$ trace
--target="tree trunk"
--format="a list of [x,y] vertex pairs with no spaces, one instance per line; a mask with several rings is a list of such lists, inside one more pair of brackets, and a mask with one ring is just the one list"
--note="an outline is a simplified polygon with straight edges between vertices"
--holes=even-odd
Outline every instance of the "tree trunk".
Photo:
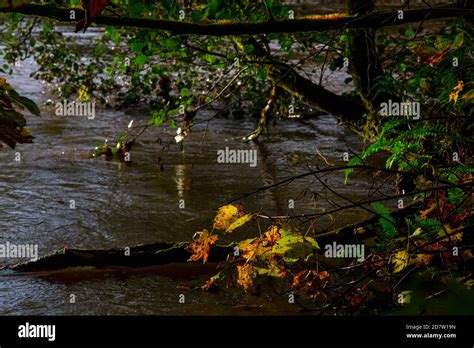
[[[371,28],[364,28],[360,29],[350,29],[350,33],[348,47],[350,71],[357,91],[363,102],[366,109],[371,113],[375,113],[374,102],[375,89],[373,88],[377,78],[381,76],[383,72],[379,59],[375,43],[375,30]],[[363,16],[375,10],[374,4],[374,0],[351,0],[348,5],[349,14]]]

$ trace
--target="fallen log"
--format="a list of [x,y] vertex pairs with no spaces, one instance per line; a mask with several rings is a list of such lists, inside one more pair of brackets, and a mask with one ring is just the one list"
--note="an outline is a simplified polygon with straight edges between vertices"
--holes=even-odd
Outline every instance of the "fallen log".
[[[19,272],[31,272],[52,271],[75,267],[97,267],[97,268],[114,266],[125,267],[138,267],[188,263],[192,253],[185,248],[188,243],[184,242],[174,243],[159,242],[120,249],[72,249],[66,248],[44,256],[35,261],[29,261],[6,267]],[[373,216],[363,221],[328,232],[316,235],[316,239],[320,244],[335,241],[347,241],[354,238],[356,228],[363,227],[376,222],[380,216]],[[234,252],[235,243],[227,245],[213,245],[209,254],[208,262],[213,263],[223,262],[227,260],[228,255]],[[419,208],[418,204],[414,203],[402,209],[394,211],[390,214],[396,218],[415,213]],[[366,239],[373,236],[367,233],[358,238]]]
[[[89,266],[98,267],[116,266],[129,267],[153,266],[174,263],[187,263],[192,254],[184,248],[187,243],[154,243],[150,244],[136,246],[129,249],[108,249],[96,250],[74,249],[64,249],[44,256],[35,261],[30,261],[14,265],[8,268],[16,271],[23,272],[35,272],[49,270],[57,270],[72,267],[85,267]],[[225,261],[228,254],[233,251],[233,246],[213,246],[209,256],[209,262],[218,262]]]

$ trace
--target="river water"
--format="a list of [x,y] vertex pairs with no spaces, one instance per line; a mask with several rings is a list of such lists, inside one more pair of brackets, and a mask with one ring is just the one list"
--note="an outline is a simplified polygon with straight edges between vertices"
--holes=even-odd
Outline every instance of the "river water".
[[[184,143],[184,151],[174,142],[175,130],[162,128],[147,131],[132,150],[130,164],[90,157],[94,146],[123,132],[131,120],[136,124],[144,124],[150,116],[140,108],[121,111],[97,109],[95,118],[55,116],[53,107],[44,104],[51,96],[46,85],[28,76],[37,66],[28,59],[16,68],[13,76],[5,76],[19,93],[36,101],[43,111],[41,117],[27,116],[28,126],[35,138],[33,144],[23,144],[12,150],[4,146],[0,153],[0,243],[37,244],[41,256],[66,246],[72,248],[116,248],[160,241],[188,241],[196,231],[210,227],[217,208],[234,198],[258,188],[307,171],[307,166],[326,166],[318,152],[334,165],[342,164],[342,153],[351,150],[356,152],[363,148],[361,141],[330,115],[304,121],[280,121],[255,143],[245,143],[240,139],[255,128],[256,121],[218,118],[195,127]],[[8,270],[0,271],[0,315],[151,314],[271,314],[298,313],[299,307],[287,303],[286,298],[276,299],[263,294],[260,298],[231,288],[215,294],[186,290],[188,286],[199,285],[213,272],[215,264],[208,267],[151,267],[140,269],[69,270],[58,274],[17,274]],[[339,198],[326,192],[315,179],[306,178],[262,192],[241,201],[246,211],[272,215],[309,213],[333,207],[325,198],[343,204]],[[355,200],[365,198],[372,184],[368,177],[356,176],[345,186],[342,173],[325,176],[329,185]],[[224,148],[257,150],[258,156],[257,167],[246,164],[217,164],[217,151]],[[318,220],[311,233],[357,221],[365,216],[356,210]],[[256,235],[259,227],[254,222],[221,240],[226,242]],[[331,89],[340,91],[344,86],[345,72],[326,75]],[[0,264],[12,264],[21,260],[0,258]],[[198,120],[209,118],[211,111],[198,113]],[[185,305],[177,302],[182,292],[186,297]],[[287,208],[290,198],[296,203],[294,209]],[[22,156],[20,161],[14,160],[18,153]],[[75,303],[70,303],[71,295],[75,295]],[[179,208],[181,198],[186,207]],[[75,210],[70,207],[71,199],[75,204]]]

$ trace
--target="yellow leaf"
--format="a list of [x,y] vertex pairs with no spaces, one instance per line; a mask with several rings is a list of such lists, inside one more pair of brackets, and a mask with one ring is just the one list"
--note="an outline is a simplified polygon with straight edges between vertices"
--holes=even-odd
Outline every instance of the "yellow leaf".
[[238,219],[240,215],[242,215],[238,207],[237,207],[233,205],[225,205],[227,206],[220,207],[218,210],[216,217],[214,219],[214,225],[213,223],[214,228],[226,230],[234,221]]
[[416,228],[412,235],[409,237],[412,238],[418,236],[422,233],[422,229],[419,227],[417,228]]
[[248,291],[252,289],[253,283],[252,279],[254,276],[254,271],[253,267],[248,264],[244,264],[246,265],[240,266],[238,264],[237,268],[238,276],[237,280],[237,284],[242,287],[245,291]]
[[243,216],[236,219],[225,231],[225,233],[229,233],[236,229],[236,228],[240,227],[252,219],[252,215],[251,214],[247,214]]
[[407,290],[403,291],[402,290],[401,295],[402,295],[400,303],[401,302],[403,304],[410,304],[412,296],[413,291]]
[[[438,234],[439,237],[447,237],[441,241],[446,241],[457,242],[461,241],[463,236],[463,232],[461,232],[454,234],[453,232],[457,231],[456,230],[456,229],[450,227],[449,224],[445,224],[444,227],[444,229],[441,229]],[[446,234],[447,231],[449,238]],[[446,232],[445,233],[445,229],[446,229]]]
[[409,255],[407,251],[405,250],[399,250],[392,255],[391,259],[391,263],[393,267],[393,273],[397,273],[401,271],[408,266],[409,259]]
[[426,209],[418,211],[421,219],[425,219],[429,218],[429,215],[434,212],[436,211],[436,202],[433,200],[428,206]]
[[12,89],[11,85],[7,83],[5,78],[0,77],[0,88],[4,88],[7,91],[12,90]]
[[421,267],[428,266],[432,260],[434,256],[434,254],[423,254],[419,253],[421,254],[415,254],[414,256],[410,257],[410,261],[409,263],[410,265],[414,264]]
[[85,102],[90,100],[90,96],[88,92],[88,88],[84,85],[81,85],[79,90],[78,97],[79,100]]
[[463,81],[459,81],[458,83],[450,94],[449,97],[449,102],[454,101],[454,105],[455,104],[457,103],[460,92],[462,91],[464,87],[464,83]]
[[258,255],[263,255],[271,250],[271,246],[263,246],[261,240],[258,238],[254,238],[252,239],[248,239],[243,241],[239,243],[239,248],[242,252],[242,257],[248,261],[253,261],[257,254]]

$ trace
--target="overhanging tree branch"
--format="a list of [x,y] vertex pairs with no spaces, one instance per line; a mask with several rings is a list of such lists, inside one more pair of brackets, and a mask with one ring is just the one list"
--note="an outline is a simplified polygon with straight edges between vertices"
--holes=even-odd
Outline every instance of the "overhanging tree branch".
[[[233,23],[196,23],[155,19],[108,16],[98,16],[93,18],[93,22],[100,25],[131,27],[168,31],[177,34],[187,34],[221,36],[234,35],[250,35],[270,33],[279,33],[302,32],[337,30],[345,28],[377,28],[427,20],[465,17],[472,20],[474,16],[471,1],[463,4],[455,4],[424,9],[408,10],[403,12],[403,19],[399,19],[397,10],[373,12],[363,16],[334,19],[315,20],[304,18],[298,18],[291,20],[270,21],[254,23],[239,22]],[[12,12],[27,15],[45,17],[57,20],[61,22],[77,22],[84,18],[84,11],[80,9],[70,9],[47,5],[30,4],[19,8],[1,8],[0,12]],[[74,20],[70,18],[70,10],[76,11]]]

